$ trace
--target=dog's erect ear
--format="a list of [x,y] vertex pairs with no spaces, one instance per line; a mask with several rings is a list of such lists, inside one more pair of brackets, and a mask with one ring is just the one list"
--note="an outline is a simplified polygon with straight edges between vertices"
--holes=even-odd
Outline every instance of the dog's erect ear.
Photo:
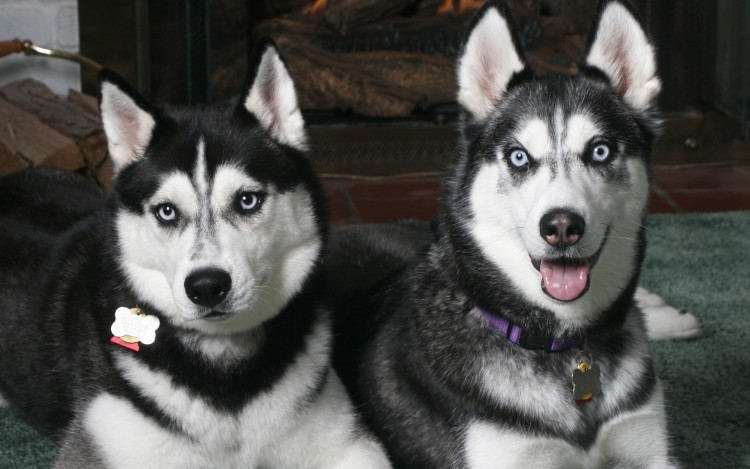
[[458,102],[476,119],[480,120],[487,116],[497,103],[500,97],[506,90],[513,76],[526,68],[525,60],[514,30],[509,8],[505,2],[491,1],[487,2],[477,15],[470,30],[458,63]]
[[275,139],[279,142],[304,151],[307,146],[307,139],[302,115],[299,108],[293,81],[275,43],[269,39],[264,39],[257,46],[251,63],[249,79],[240,104],[257,118],[262,127]]
[[619,1],[605,0],[599,4],[598,19],[595,23],[584,65],[596,67],[607,76],[615,89],[624,100],[638,110],[645,111],[652,107],[661,88],[661,84],[657,74],[657,67],[654,48],[635,14],[625,5]]
[[100,109],[104,129],[107,137],[109,152],[113,162],[115,174],[124,167],[142,157],[145,150],[150,140],[156,123],[154,109],[118,75],[110,70],[104,69],[99,73]]

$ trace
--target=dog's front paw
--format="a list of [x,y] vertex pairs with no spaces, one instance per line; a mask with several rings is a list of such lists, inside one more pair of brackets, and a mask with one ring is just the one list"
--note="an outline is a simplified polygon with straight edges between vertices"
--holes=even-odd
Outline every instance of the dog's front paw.
[[703,330],[701,321],[692,314],[684,310],[679,310],[669,305],[662,297],[643,288],[639,287],[636,292],[635,299],[638,305],[643,310],[648,336],[650,340],[686,339],[700,336]]

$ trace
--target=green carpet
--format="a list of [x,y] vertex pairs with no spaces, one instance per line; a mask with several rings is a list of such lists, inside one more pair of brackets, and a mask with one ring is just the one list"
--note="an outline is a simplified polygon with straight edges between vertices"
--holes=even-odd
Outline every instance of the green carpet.
[[750,266],[750,212],[676,215],[656,215],[648,219],[648,246],[641,284],[660,294],[675,306],[690,310],[704,322],[704,337],[690,341],[658,342],[653,345],[659,375],[664,383],[669,424],[675,454],[685,468],[750,468]]
[[[703,337],[695,340],[657,343],[653,345],[659,374],[665,386],[670,431],[675,454],[684,468],[750,468],[750,266],[750,212],[673,215],[653,215],[647,220],[649,244],[641,284],[660,294],[675,306],[686,308],[702,319],[705,329]],[[20,468],[49,467],[54,457],[55,446],[0,408],[0,468]]]

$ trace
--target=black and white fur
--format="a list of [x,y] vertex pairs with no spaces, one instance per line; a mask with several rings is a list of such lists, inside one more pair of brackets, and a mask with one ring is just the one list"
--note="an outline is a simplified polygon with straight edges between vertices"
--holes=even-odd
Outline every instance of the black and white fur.
[[[328,268],[341,291],[332,291],[341,317],[336,363],[371,427],[382,440],[397,467],[547,468],[578,467],[672,468],[661,387],[656,375],[642,315],[634,299],[644,248],[644,220],[650,189],[649,158],[659,123],[654,105],[661,86],[656,73],[655,50],[629,4],[613,0],[601,3],[580,75],[535,77],[519,47],[506,3],[490,0],[473,23],[458,63],[458,100],[464,109],[459,157],[445,181],[441,209],[430,245],[414,266],[377,286],[357,290],[356,276],[347,283],[352,262],[383,278],[389,275],[388,267],[415,256],[408,232],[421,229],[397,225],[388,236],[405,241],[394,248],[381,237],[349,228],[338,232]],[[601,394],[584,404],[574,402],[571,376],[580,359],[577,348],[554,353],[527,349],[511,342],[479,312],[479,307],[506,318],[526,331],[549,337],[585,336],[589,353],[601,369]],[[584,284],[563,273],[568,268],[580,269],[589,276]],[[543,280],[545,268],[564,279],[559,285]]]
[[[223,467],[390,467],[381,446],[366,432],[330,362],[332,336],[330,315],[321,305],[321,260],[327,239],[326,216],[321,189],[304,152],[306,144],[304,125],[290,76],[274,44],[268,40],[257,49],[247,87],[238,101],[230,104],[189,107],[152,107],[111,71],[101,73],[101,113],[117,177],[108,200],[72,174],[28,172],[0,180],[3,231],[0,237],[0,393],[10,408],[62,444],[56,467],[189,468]],[[115,309],[137,307],[161,320],[154,342],[136,352],[110,342]]]

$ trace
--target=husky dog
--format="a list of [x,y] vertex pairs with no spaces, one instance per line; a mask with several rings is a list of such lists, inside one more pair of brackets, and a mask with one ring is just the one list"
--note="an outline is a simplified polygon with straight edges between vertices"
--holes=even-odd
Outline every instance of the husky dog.
[[320,305],[321,261],[327,236],[323,195],[305,154],[306,137],[291,78],[274,44],[267,40],[257,50],[246,89],[236,103],[192,108],[151,106],[111,71],[100,75],[101,113],[116,174],[111,197],[106,201],[75,177],[29,172],[0,180],[2,233],[0,237],[0,391],[5,402],[36,427],[61,441],[57,467],[183,467],[390,467],[384,451],[359,420],[339,378],[330,368],[331,318]]
[[[371,429],[381,438],[396,467],[549,468],[588,467],[672,467],[660,384],[655,373],[642,315],[633,300],[644,250],[644,222],[649,194],[649,160],[658,124],[655,103],[660,88],[654,48],[629,4],[614,0],[601,2],[581,72],[575,76],[534,76],[520,49],[506,3],[490,0],[474,20],[458,63],[458,100],[463,109],[461,151],[445,182],[442,203],[431,244],[411,269],[377,287],[335,300],[342,316],[336,363]],[[409,245],[408,227],[400,226],[388,235],[405,240],[403,249],[390,251],[373,238],[369,254],[362,249],[358,263],[377,276],[388,276],[387,267],[416,255]],[[353,245],[344,238],[331,258],[342,257]],[[358,279],[352,278],[348,286],[342,279],[334,287],[354,291]]]

